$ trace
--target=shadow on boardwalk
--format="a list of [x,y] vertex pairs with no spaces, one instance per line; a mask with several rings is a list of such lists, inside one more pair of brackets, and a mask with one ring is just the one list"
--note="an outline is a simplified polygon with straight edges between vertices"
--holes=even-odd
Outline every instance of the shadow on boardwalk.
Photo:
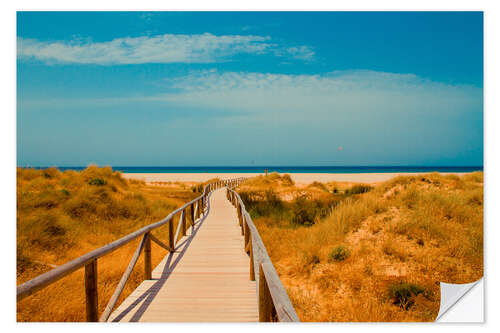
[[[138,322],[146,311],[149,306],[158,293],[158,292],[166,282],[175,268],[181,260],[189,246],[209,214],[210,210],[210,199],[213,193],[212,191],[207,197],[207,206],[202,216],[195,224],[191,235],[176,246],[176,251],[168,254],[167,259],[162,272],[160,278],[137,299],[112,320],[114,322],[118,322],[125,317],[128,313],[136,308],[140,304],[141,304],[131,318],[129,322]],[[174,254],[178,254],[177,255],[174,261]]]

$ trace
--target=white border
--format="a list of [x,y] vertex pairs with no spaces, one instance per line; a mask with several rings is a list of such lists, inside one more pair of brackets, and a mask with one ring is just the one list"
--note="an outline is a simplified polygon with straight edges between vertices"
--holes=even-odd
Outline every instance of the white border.
[[[69,328],[75,331],[101,330],[134,332],[138,330],[171,330],[221,332],[249,332],[255,330],[284,330],[296,332],[312,328],[327,332],[347,329],[357,331],[381,332],[407,330],[433,330],[452,329],[456,331],[473,331],[483,328],[499,328],[498,303],[500,296],[496,281],[500,281],[498,265],[493,255],[489,258],[489,254],[500,254],[499,241],[495,239],[500,235],[498,207],[500,169],[498,147],[498,113],[500,109],[498,99],[500,84],[498,79],[500,55],[499,51],[500,15],[496,1],[442,1],[438,0],[402,1],[395,0],[326,2],[317,0],[299,1],[293,0],[285,1],[257,0],[250,2],[244,2],[213,0],[209,2],[195,1],[172,2],[147,0],[135,1],[125,0],[105,3],[101,0],[74,1],[50,0],[38,1],[30,0],[2,3],[1,18],[3,47],[1,52],[2,94],[1,126],[0,133],[3,159],[0,164],[0,174],[2,178],[1,202],[2,224],[8,227],[2,242],[4,265],[2,280],[5,292],[1,305],[2,322],[12,327],[7,328],[20,330],[47,329],[65,332]],[[15,78],[16,50],[16,10],[204,10],[212,10],[392,10],[416,10],[420,11],[433,10],[485,10],[485,82],[484,86],[485,126],[485,222],[485,262],[486,284],[485,325],[431,324],[318,324],[282,325],[233,325],[183,324],[114,325],[107,326],[80,324],[15,324],[15,292],[13,286],[15,282],[15,214],[16,114],[15,110],[16,90]]]

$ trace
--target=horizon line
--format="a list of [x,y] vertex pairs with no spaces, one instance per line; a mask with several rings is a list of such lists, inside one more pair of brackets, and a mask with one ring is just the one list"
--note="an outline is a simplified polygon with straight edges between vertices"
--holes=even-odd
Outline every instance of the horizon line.
[[267,168],[278,167],[283,168],[283,167],[306,168],[378,168],[383,167],[388,168],[392,167],[421,168],[431,168],[435,167],[446,168],[457,168],[461,167],[474,168],[472,167],[484,168],[484,165],[319,165],[245,165],[176,165],[172,166],[166,165],[119,165],[101,164],[103,165],[95,164],[90,164],[86,165],[18,165],[15,167],[28,168],[50,168],[54,167],[59,168],[59,167],[66,168],[86,168],[92,166],[118,168]]

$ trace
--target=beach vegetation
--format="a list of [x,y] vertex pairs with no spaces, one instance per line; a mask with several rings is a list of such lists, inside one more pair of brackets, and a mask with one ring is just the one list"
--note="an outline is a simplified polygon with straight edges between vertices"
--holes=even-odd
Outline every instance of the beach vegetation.
[[[81,171],[66,170],[62,172],[55,168],[43,169],[17,168],[17,216],[16,220],[17,254],[17,285],[25,282],[45,272],[115,240],[151,223],[158,221],[175,209],[200,195],[183,184],[171,184],[167,186],[152,185],[140,180],[127,180],[118,172],[109,167],[91,166]],[[17,303],[17,321],[85,321],[85,309],[83,281],[83,270],[80,269],[29,297]],[[128,264],[140,240],[139,239],[99,259],[98,267],[99,285],[99,311],[102,312],[115,287]],[[119,301],[124,299],[143,281],[143,260],[141,256]],[[167,251],[153,244],[153,265],[157,265]],[[154,235],[163,240],[168,239],[168,227],[155,230]],[[193,186],[203,188],[203,184],[193,184]]]
[[341,246],[334,247],[331,251],[328,256],[328,258],[330,262],[337,261],[343,261],[349,257],[350,253],[350,252],[346,247],[341,245]]
[[[278,181],[264,183],[256,179],[244,183],[237,188],[256,225],[279,275],[301,320],[317,322],[326,321],[434,321],[439,311],[440,297],[439,281],[450,283],[470,283],[483,277],[483,172],[475,172],[462,175],[446,175],[435,173],[395,177],[387,181],[369,185],[340,182],[323,183],[330,190],[326,193],[321,186],[307,184],[283,185]],[[256,205],[266,207],[266,190],[274,193],[270,201],[275,202],[280,199],[279,209],[255,209]]]
[[358,184],[354,185],[350,188],[345,190],[346,195],[347,194],[351,194],[352,195],[365,193],[370,191],[374,188],[373,187],[368,185],[362,184]]
[[414,298],[425,291],[424,288],[415,284],[401,281],[401,282],[388,285],[387,290],[392,303],[398,305],[402,309],[406,311],[411,306],[415,303]]
[[100,178],[94,178],[90,180],[89,180],[88,184],[90,185],[101,186],[106,185],[106,181],[104,179]]

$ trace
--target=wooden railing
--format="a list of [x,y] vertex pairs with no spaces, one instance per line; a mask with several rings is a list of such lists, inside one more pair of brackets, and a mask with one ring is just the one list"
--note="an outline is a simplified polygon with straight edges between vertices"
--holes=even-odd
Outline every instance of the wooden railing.
[[[151,240],[170,252],[175,251],[179,235],[185,236],[189,223],[193,229],[197,220],[203,215],[207,204],[208,194],[215,189],[227,186],[232,187],[240,183],[242,178],[229,180],[217,181],[206,185],[202,195],[189,202],[172,212],[162,220],[144,227],[115,241],[55,268],[37,277],[22,284],[17,287],[17,302],[25,298],[81,268],[85,266],[85,276],[84,281],[86,300],[86,319],[91,322],[100,321],[107,321],[133,270],[142,251],[144,251],[144,280],[152,279],[151,248]],[[142,235],[142,239],[108,303],[100,317],[98,315],[98,295],[97,260],[107,254],[122,247]],[[166,244],[151,234],[151,231],[165,225],[167,223],[169,230],[169,238]],[[179,221],[174,234],[174,217],[180,213]]]
[[245,252],[249,255],[250,261],[250,280],[256,281],[258,298],[259,314],[259,321],[264,322],[276,321],[285,322],[299,322],[299,319],[284,287],[273,265],[258,231],[249,214],[246,210],[245,206],[238,193],[232,189],[238,185],[243,181],[240,180],[228,186],[227,191],[227,198],[237,209],[239,223],[244,240]]

